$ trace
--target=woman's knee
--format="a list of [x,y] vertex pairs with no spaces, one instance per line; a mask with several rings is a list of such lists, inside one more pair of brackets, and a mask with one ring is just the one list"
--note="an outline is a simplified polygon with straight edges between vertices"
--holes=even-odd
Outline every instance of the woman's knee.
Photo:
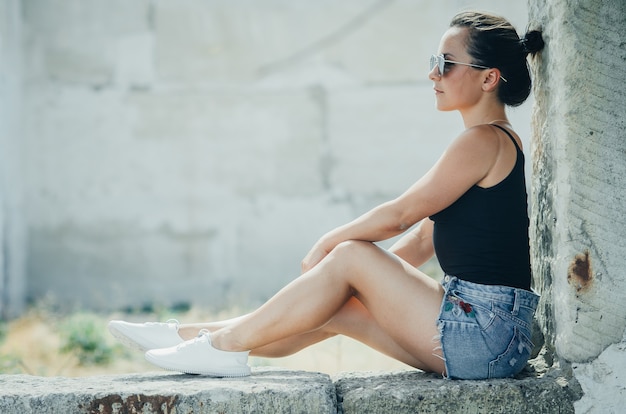
[[335,247],[331,253],[336,257],[344,259],[352,260],[357,257],[366,254],[377,247],[371,242],[356,240],[348,240],[339,244]]
[[372,257],[373,250],[378,249],[373,243],[364,241],[354,240],[348,240],[337,245],[329,255],[328,265],[332,266],[335,273],[344,276],[349,276],[360,272],[367,263],[368,259]]

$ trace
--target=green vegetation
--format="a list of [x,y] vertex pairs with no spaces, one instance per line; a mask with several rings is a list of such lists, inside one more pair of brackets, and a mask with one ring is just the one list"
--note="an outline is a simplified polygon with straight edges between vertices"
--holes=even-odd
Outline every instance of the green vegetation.
[[109,345],[106,335],[106,327],[101,317],[90,313],[78,313],[70,316],[60,324],[60,331],[63,342],[61,351],[65,353],[72,352],[76,355],[81,365],[107,365],[118,352],[118,347]]

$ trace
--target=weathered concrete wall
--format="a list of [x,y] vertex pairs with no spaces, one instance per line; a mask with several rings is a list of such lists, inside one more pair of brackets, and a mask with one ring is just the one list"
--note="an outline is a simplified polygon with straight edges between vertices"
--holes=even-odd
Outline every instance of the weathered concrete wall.
[[[153,302],[166,305],[182,301],[217,307],[262,301],[299,273],[299,262],[319,235],[384,200],[396,196],[427,170],[462,127],[459,115],[436,112],[431,83],[427,78],[428,60],[453,14],[468,5],[493,10],[510,17],[522,31],[527,18],[524,2],[476,1],[433,2],[424,0],[366,1],[249,0],[227,1],[23,0],[25,104],[24,132],[26,211],[29,232],[28,295],[36,299],[50,294],[60,302],[107,309]],[[522,137],[530,134],[530,108],[530,103],[511,114]]]
[[570,380],[557,371],[553,371],[547,374],[521,376],[515,379],[505,379],[474,381],[454,381],[442,380],[439,376],[417,372],[383,373],[348,373],[340,375],[336,379],[337,397],[340,413],[361,414],[397,413],[444,414],[452,413],[475,414],[532,414],[574,413],[574,402],[581,397],[580,387],[576,382]]
[[22,80],[21,31],[20,4],[19,0],[5,0],[0,3],[0,319],[12,317],[20,313],[24,305],[25,293],[25,280],[24,259],[26,246],[25,241],[24,220],[22,200],[21,151],[22,136],[21,131]]
[[324,374],[308,372],[255,368],[251,377],[235,379],[221,379],[176,374],[158,373],[78,378],[46,378],[26,376],[0,376],[0,411],[4,414],[77,414],[118,413],[203,414],[234,413],[373,414],[387,413],[402,414],[445,414],[449,413],[480,414],[574,413],[573,403],[581,394],[576,384],[570,384],[566,377],[557,375],[529,376],[524,378],[486,381],[447,381],[433,375],[416,372],[342,374],[333,380]]
[[532,229],[534,273],[543,295],[540,316],[548,336],[547,343],[554,345],[558,359],[573,366],[573,372],[585,391],[585,396],[577,405],[577,412],[592,413],[620,412],[626,399],[626,309],[623,305],[626,300],[626,238],[626,55],[626,3],[620,0],[599,1],[531,0],[529,20],[543,26],[547,47],[536,66],[535,77],[536,107],[534,113],[532,202],[533,212]]
[[128,413],[163,414],[193,414],[243,413],[256,414],[293,413],[334,413],[337,406],[334,386],[327,375],[318,373],[272,370],[262,369],[255,372],[253,376],[236,380],[174,374],[159,373],[79,378],[47,378],[24,376],[0,376],[0,411],[4,414],[99,414]]

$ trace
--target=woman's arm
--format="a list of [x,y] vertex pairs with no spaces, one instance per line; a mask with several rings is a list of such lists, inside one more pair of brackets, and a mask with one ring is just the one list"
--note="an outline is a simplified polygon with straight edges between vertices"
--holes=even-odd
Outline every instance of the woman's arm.
[[400,196],[395,199],[378,206],[354,220],[327,233],[315,244],[303,261],[302,266],[303,271],[310,269],[320,261],[340,243],[347,240],[380,241],[399,235],[423,219],[442,210],[454,202],[470,188],[487,176],[497,158],[498,148],[497,136],[485,125],[465,130],[450,146],[434,166],[419,180]]
[[428,261],[434,255],[433,234],[434,222],[428,218],[426,218],[420,222],[416,228],[407,233],[388,250],[395,254],[415,267],[419,267]]

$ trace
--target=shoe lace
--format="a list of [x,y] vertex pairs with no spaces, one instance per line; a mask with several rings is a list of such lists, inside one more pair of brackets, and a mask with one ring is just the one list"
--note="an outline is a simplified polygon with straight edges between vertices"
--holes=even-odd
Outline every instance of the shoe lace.
[[201,329],[199,332],[197,337],[187,341],[185,341],[181,343],[177,346],[177,349],[181,349],[187,346],[203,342],[211,344],[210,333],[211,332],[207,329]]
[[174,324],[177,332],[178,330],[180,325],[179,320],[171,318],[173,319],[169,319],[165,322],[168,324]]
[[201,329],[198,334],[198,336],[193,340],[198,341],[200,340],[204,341],[209,341],[207,342],[211,343],[210,333],[212,333],[207,329]]

